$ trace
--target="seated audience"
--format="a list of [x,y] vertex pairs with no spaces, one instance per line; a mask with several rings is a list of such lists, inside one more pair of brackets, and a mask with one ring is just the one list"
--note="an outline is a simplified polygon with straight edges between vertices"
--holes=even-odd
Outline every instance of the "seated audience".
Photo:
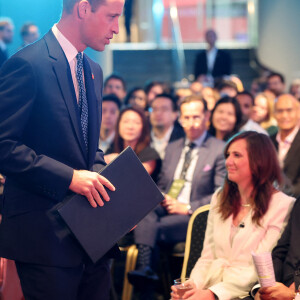
[[242,114],[242,122],[239,131],[255,131],[261,133],[267,134],[267,133],[259,124],[255,122],[250,118],[254,104],[254,97],[249,92],[245,91],[238,93],[237,97],[236,98],[239,102],[241,108]]
[[105,153],[110,148],[111,148],[115,137],[117,120],[118,118],[121,105],[121,102],[118,97],[114,94],[111,94],[103,96],[102,105],[102,120],[100,132],[99,143],[99,148]]
[[233,135],[238,132],[242,121],[242,114],[240,106],[238,101],[234,98],[229,97],[225,96],[218,101],[215,106],[211,113],[210,122],[209,133],[214,136],[218,139],[226,141]]
[[293,95],[299,102],[300,100],[300,80],[299,78],[294,80],[293,80],[290,87],[289,93]]
[[146,85],[144,89],[146,93],[148,102],[148,106],[150,106],[152,101],[153,101],[156,96],[163,93],[170,93],[170,89],[166,83],[158,81],[149,81]]
[[112,74],[106,78],[104,82],[104,87],[103,94],[105,95],[110,94],[114,94],[119,98],[122,103],[126,95],[126,84],[124,79],[120,76],[116,74]]
[[285,92],[285,79],[282,74],[276,73],[271,73],[267,78],[267,88],[277,97]]
[[[227,144],[224,151],[227,173],[224,184],[221,189],[215,192],[212,198],[207,224],[203,249],[200,257],[192,270],[190,277],[194,282],[194,288],[184,294],[184,299],[193,300],[211,300],[218,299],[222,300],[237,299],[247,297],[252,286],[257,280],[257,276],[251,253],[253,252],[260,253],[271,251],[275,245],[286,224],[291,209],[294,203],[294,198],[287,196],[274,187],[274,183],[280,182],[280,170],[275,150],[268,136],[252,131],[247,131],[234,136]],[[172,299],[180,299],[175,286],[172,286]]]
[[144,111],[147,110],[147,105],[148,101],[147,100],[147,96],[143,88],[137,87],[135,87],[129,91],[124,100],[124,105],[127,106],[129,105],[133,107],[137,107]]
[[273,249],[272,254],[275,276],[277,283],[275,287],[261,288],[255,296],[255,300],[295,300],[295,290],[299,291],[300,277],[299,267],[300,261],[300,249],[299,245],[300,227],[299,221],[300,215],[300,201],[298,198],[293,208],[288,224],[285,229],[275,248]]
[[274,97],[269,93],[261,93],[257,94],[254,100],[254,104],[251,115],[251,119],[256,122],[263,128],[268,132],[269,136],[276,134],[278,129],[277,128],[277,122],[275,118],[274,117]]
[[299,111],[299,102],[295,97],[289,94],[283,94],[276,99],[275,106],[275,116],[278,126],[278,133],[270,137],[272,138],[278,153],[279,162],[284,175],[284,183],[283,190],[288,194],[296,197],[300,197],[300,162],[299,158],[300,148],[300,141],[299,122],[300,118]]
[[211,136],[206,130],[206,123],[209,117],[209,113],[207,109],[206,102],[199,96],[189,96],[180,104],[180,122],[184,129],[186,137],[173,142],[167,146],[166,153],[159,179],[158,186],[165,195],[165,200],[142,220],[134,231],[135,241],[138,246],[139,253],[137,263],[137,270],[130,272],[128,275],[130,282],[136,286],[140,286],[144,283],[147,284],[159,279],[152,269],[154,267],[153,256],[154,249],[157,250],[159,245],[173,245],[176,243],[185,241],[187,228],[190,217],[193,211],[199,207],[208,203],[213,193],[223,183],[225,172],[225,168],[224,159],[222,154],[224,143]]
[[185,134],[183,129],[177,120],[178,116],[176,101],[170,94],[160,94],[155,97],[151,104],[150,111],[151,135],[151,145],[159,154],[162,160],[165,155],[165,150],[168,144],[180,138],[183,138]]
[[143,111],[137,108],[133,107],[127,107],[121,111],[118,119],[116,127],[117,129],[115,137],[113,147],[107,150],[107,155],[105,155],[105,160],[107,163],[111,162],[114,158],[128,146],[130,146],[135,152],[143,164],[145,168],[155,181],[160,170],[161,165],[161,161],[159,155],[154,149],[150,147],[150,141],[149,124],[147,119]]

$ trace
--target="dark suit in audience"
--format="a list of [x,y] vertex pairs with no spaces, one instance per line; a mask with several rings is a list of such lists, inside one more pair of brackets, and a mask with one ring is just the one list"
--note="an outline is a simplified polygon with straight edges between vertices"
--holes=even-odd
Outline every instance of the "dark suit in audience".
[[[299,158],[300,148],[300,129],[294,139],[288,152],[284,160],[283,170],[284,176],[284,185],[283,189],[285,193],[298,197],[300,196],[300,162]],[[278,143],[276,139],[276,135],[272,135],[271,138],[277,150],[278,150]]]
[[[230,75],[231,73],[231,59],[230,55],[226,51],[218,49],[216,57],[214,62],[213,69],[211,70],[211,74],[213,78],[221,77],[225,75]],[[207,75],[209,72],[207,64],[207,50],[199,52],[196,58],[194,70],[195,79],[196,79],[201,75]]]

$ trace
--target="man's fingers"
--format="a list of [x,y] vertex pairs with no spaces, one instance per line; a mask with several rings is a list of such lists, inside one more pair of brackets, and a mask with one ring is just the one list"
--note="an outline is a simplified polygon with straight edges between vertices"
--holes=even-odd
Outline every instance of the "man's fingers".
[[107,192],[102,184],[98,181],[96,181],[94,186],[96,190],[100,193],[103,199],[103,200],[108,201],[110,200],[110,198],[107,193]]
[[106,186],[109,190],[113,191],[117,190],[116,189],[112,183],[106,178],[98,174],[98,179],[102,185]]
[[92,207],[96,208],[97,206],[97,204],[92,195],[91,192],[88,192],[83,195],[87,198],[87,199]]
[[94,200],[99,206],[103,206],[104,204],[98,192],[94,187],[91,191],[92,196]]

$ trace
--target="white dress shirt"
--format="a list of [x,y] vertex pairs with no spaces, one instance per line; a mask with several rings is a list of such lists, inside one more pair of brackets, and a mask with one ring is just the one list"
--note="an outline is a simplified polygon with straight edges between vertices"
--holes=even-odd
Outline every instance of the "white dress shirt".
[[214,47],[211,49],[206,51],[207,63],[207,69],[209,74],[213,74],[212,73],[214,66],[218,50],[216,47]]
[[165,154],[165,150],[169,142],[174,126],[171,126],[166,133],[163,138],[157,138],[155,135],[153,130],[151,130],[151,147],[155,149],[163,161]]
[[54,24],[52,28],[52,31],[54,35],[58,41],[66,57],[70,67],[73,82],[77,100],[78,102],[79,96],[79,89],[78,82],[76,76],[76,70],[77,62],[76,55],[78,54],[78,50],[75,47],[58,29],[56,24]]
[[[194,173],[198,159],[199,148],[201,147],[207,135],[207,134],[206,130],[199,138],[191,142],[196,143],[196,147],[192,150],[192,157],[191,162],[187,170],[186,174],[184,187],[182,189],[177,199],[180,203],[189,204],[190,202],[190,198],[192,185],[192,181]],[[180,179],[181,172],[184,164],[185,156],[186,153],[189,149],[188,145],[191,141],[187,140],[186,138],[185,145],[185,146],[182,152],[176,169],[174,175],[174,180],[179,179]]]

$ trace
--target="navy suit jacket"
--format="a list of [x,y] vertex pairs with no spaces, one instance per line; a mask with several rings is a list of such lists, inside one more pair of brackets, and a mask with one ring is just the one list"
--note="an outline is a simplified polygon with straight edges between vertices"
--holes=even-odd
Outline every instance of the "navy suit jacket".
[[[198,151],[199,154],[194,173],[192,183],[190,202],[193,211],[194,210],[203,205],[210,203],[211,197],[215,190],[222,185],[225,177],[225,161],[223,153],[224,142],[219,140],[207,133],[207,137]],[[160,173],[158,185],[163,192],[167,193],[171,187],[176,169],[183,149],[185,144],[185,139],[182,138],[169,144],[166,149],[166,152],[162,167],[161,173]]]
[[[224,76],[225,75],[230,75],[231,73],[231,56],[226,51],[220,50],[218,49],[214,65],[212,72],[212,76],[215,78]],[[197,54],[194,69],[195,81],[199,75],[205,75],[208,73],[207,60],[206,51],[201,51]]]
[[69,65],[62,49],[50,30],[41,40],[19,51],[0,69],[0,172],[7,176],[5,187],[2,213],[3,217],[0,227],[0,256],[31,263],[61,266],[72,266],[80,264],[85,258],[84,252],[70,234],[56,234],[61,231],[60,224],[49,218],[49,212],[70,194],[69,186],[73,175],[73,169],[82,169],[98,171],[105,165],[102,152],[98,148],[101,117],[102,84],[103,76],[100,66],[84,55],[84,72],[89,111],[88,137],[89,137],[88,154],[85,149],[77,102]]
[[[283,191],[289,195],[296,197],[296,198],[300,196],[300,162],[299,158],[300,148],[300,130],[299,130],[284,160],[283,172],[284,182]],[[276,139],[276,134],[270,137],[272,141],[278,151],[278,143]]]
[[3,51],[0,47],[0,69],[1,67],[8,58],[7,52],[5,51]]
[[[294,272],[300,268],[300,244],[299,240],[300,232],[300,226],[299,222],[300,214],[300,200],[299,197],[295,204],[291,213],[289,221],[276,246],[272,251],[272,255],[276,280],[282,283],[289,287],[294,281]],[[300,283],[298,278],[298,286]]]

